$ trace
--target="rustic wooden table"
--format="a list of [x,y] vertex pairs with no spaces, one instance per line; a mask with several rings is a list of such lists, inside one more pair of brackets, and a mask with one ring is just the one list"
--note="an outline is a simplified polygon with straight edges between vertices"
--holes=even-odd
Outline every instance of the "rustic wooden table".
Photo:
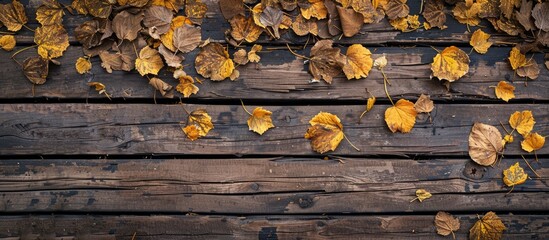
[[[60,60],[62,66],[51,66],[47,83],[33,88],[16,63],[9,58],[13,52],[0,51],[0,238],[47,239],[286,239],[444,239],[436,233],[433,222],[436,211],[448,211],[460,218],[462,226],[456,234],[458,239],[465,239],[478,214],[496,211],[508,229],[503,233],[506,239],[549,239],[549,147],[537,151],[539,161],[531,166],[542,176],[515,187],[510,195],[502,180],[502,170],[518,161],[522,163],[520,144],[509,145],[501,163],[489,168],[473,164],[468,155],[468,135],[474,122],[481,122],[500,127],[514,111],[531,110],[537,122],[535,130],[543,135],[549,135],[549,72],[543,64],[545,55],[538,53],[532,57],[540,64],[541,76],[524,87],[524,80],[515,76],[506,59],[513,44],[522,40],[486,30],[497,43],[484,56],[472,52],[469,74],[451,85],[449,92],[438,80],[430,79],[430,64],[436,52],[431,46],[440,49],[454,44],[469,53],[469,31],[449,16],[446,29],[403,33],[396,31],[385,21],[378,24],[366,25],[357,37],[335,41],[342,47],[352,43],[364,43],[374,54],[374,58],[386,54],[390,64],[384,69],[392,84],[390,91],[394,100],[403,97],[414,100],[422,93],[429,94],[436,103],[431,122],[426,114],[419,116],[415,127],[410,134],[391,134],[383,120],[384,112],[390,104],[383,90],[383,79],[379,70],[373,70],[366,79],[347,81],[340,75],[333,84],[309,83],[310,77],[302,61],[286,51],[284,43],[305,44],[307,38],[286,34],[277,42],[262,37],[258,42],[273,50],[265,54],[260,63],[240,68],[240,78],[236,81],[202,82],[199,94],[183,100],[187,109],[205,108],[211,114],[215,127],[207,136],[191,143],[182,132],[179,123],[187,117],[178,99],[153,98],[154,90],[137,72],[107,74],[98,58],[93,58],[91,74],[79,75],[74,68],[75,60],[84,54],[73,36],[74,28],[84,21],[85,17],[67,14],[63,21],[70,35],[71,45]],[[304,136],[310,119],[321,110],[337,114],[343,121],[345,134],[363,151],[357,152],[344,141],[336,151],[323,155],[315,154]],[[260,136],[249,131],[246,125],[247,113],[240,107],[240,98],[251,108],[262,105],[272,111],[275,128]],[[203,37],[222,42],[228,24],[220,14],[216,0],[205,0],[209,10],[202,26]],[[517,87],[516,98],[507,103],[495,98],[493,86],[502,80],[513,81]],[[357,124],[368,96],[365,87],[379,99],[373,109]],[[33,44],[33,33],[25,29],[16,36],[18,43],[16,50]],[[91,81],[99,81],[105,84],[113,99],[98,94],[86,84]],[[417,188],[428,189],[434,196],[421,203],[413,200]],[[38,3],[23,0],[29,16],[34,16]],[[36,51],[25,51],[16,58],[21,59],[34,55]],[[31,27],[37,27],[36,19],[29,17]],[[192,67],[186,67],[187,73],[197,76]],[[169,80],[170,73],[164,72],[160,74]],[[188,59],[195,59],[196,49]]]

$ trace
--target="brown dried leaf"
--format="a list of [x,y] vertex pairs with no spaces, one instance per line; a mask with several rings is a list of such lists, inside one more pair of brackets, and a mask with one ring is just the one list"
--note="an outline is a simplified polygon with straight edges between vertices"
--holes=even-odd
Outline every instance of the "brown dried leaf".
[[143,23],[144,26],[149,28],[149,33],[152,32],[155,38],[158,39],[160,35],[165,34],[170,28],[171,23],[173,18],[173,12],[169,9],[163,6],[151,6],[145,10],[144,14]]
[[46,59],[39,57],[30,57],[32,58],[27,58],[23,63],[23,70],[24,74],[28,79],[30,81],[34,84],[36,84],[40,85],[45,83],[48,75],[49,67],[49,61]]
[[527,31],[535,30],[534,23],[533,19],[532,18],[533,1],[522,0],[520,11],[515,11],[515,15],[516,19],[524,28]]
[[343,67],[343,71],[347,78],[348,79],[354,79],[352,78],[358,79],[367,77],[371,69],[373,64],[373,60],[371,57],[371,52],[360,44],[353,44],[348,48],[346,53],[347,63]]
[[207,11],[207,6],[200,0],[186,0],[185,7],[185,13],[187,17],[195,19],[202,19],[205,15]]
[[233,58],[234,62],[235,62],[240,65],[244,65],[248,63],[249,60],[247,56],[246,50],[241,48],[242,49],[240,49],[234,53],[234,57]]
[[149,3],[149,0],[117,0],[118,4],[121,6],[127,5],[136,7],[140,8],[143,7]]
[[107,19],[95,19],[93,20],[86,21],[80,25],[74,30],[75,38],[87,49],[101,45],[104,40],[112,35],[113,33],[111,25],[111,21]]
[[220,8],[222,14],[226,20],[232,19],[235,16],[240,15],[244,15],[245,11],[244,5],[242,0],[219,0],[219,4]]
[[174,96],[173,90],[173,86],[170,85],[158,78],[154,77],[149,80],[149,84],[151,85],[157,90],[161,93],[161,95],[167,98],[173,98]]
[[305,139],[311,139],[311,146],[313,150],[318,152],[322,154],[329,151],[335,151],[342,139],[344,138],[343,127],[339,118],[335,115],[330,113],[325,112],[321,112],[312,118],[309,122],[311,125],[307,131],[305,135]]
[[127,11],[122,11],[115,16],[112,22],[112,28],[117,37],[122,40],[127,40],[132,41],[136,39],[139,32],[142,28],[141,23],[144,17],[142,13],[136,14],[132,14]]
[[536,61],[532,58],[528,59],[525,65],[520,67],[516,70],[517,75],[519,75],[521,77],[527,77],[533,80],[537,79],[539,75],[540,71],[539,67]]
[[493,126],[481,123],[475,123],[472,128],[471,132],[469,136],[469,154],[473,161],[481,165],[486,166],[490,166],[497,160],[498,154],[501,154],[503,149],[502,138],[501,134],[497,128]]
[[75,65],[75,67],[77,71],[79,74],[83,74],[88,72],[91,70],[92,66],[92,65],[88,58],[83,57],[79,57],[76,62]]
[[188,25],[185,25],[175,29],[173,37],[173,44],[175,48],[184,53],[190,52],[196,48],[200,44],[201,40],[201,29],[193,27]]
[[434,103],[430,98],[428,95],[422,94],[420,96],[414,105],[415,110],[419,113],[430,113],[434,108]]
[[28,20],[25,12],[25,8],[18,0],[13,0],[13,2],[8,4],[0,4],[0,22],[2,22],[4,26],[6,26],[9,31],[15,32],[20,30],[24,24],[26,24]]
[[221,44],[217,43],[209,43],[202,48],[200,52],[195,59],[195,68],[198,73],[203,77],[210,78],[214,81],[220,81],[225,79],[231,76],[234,70],[234,64],[232,60],[231,60],[227,51]]
[[157,75],[160,70],[164,65],[162,59],[159,54],[157,50],[153,49],[147,46],[140,50],[139,57],[135,61],[135,66],[139,73],[143,76],[147,74],[152,74]]
[[85,1],[86,0],[73,0],[71,6],[74,9],[80,14],[87,15],[88,13],[87,7]]
[[7,51],[11,51],[16,45],[16,40],[14,36],[12,35],[4,35],[0,37],[0,47],[5,50]]
[[164,59],[164,60],[169,67],[178,68],[182,68],[182,61],[185,59],[182,54],[176,54],[168,49],[162,45],[160,45],[158,49],[159,53],[161,54]]
[[480,29],[477,29],[472,35],[470,41],[470,45],[473,46],[474,50],[481,54],[485,54],[488,50],[492,44],[493,43],[487,40],[489,39],[491,35],[484,32]]
[[308,20],[303,17],[302,15],[297,15],[296,20],[292,23],[291,27],[294,32],[299,36],[304,36],[310,33],[314,35],[318,35],[318,29],[316,21],[312,20]]
[[499,81],[495,89],[495,93],[496,97],[503,100],[507,102],[511,99],[515,98],[514,92],[515,88],[512,84],[508,83],[505,81]]
[[230,33],[232,38],[239,42],[244,40],[250,43],[255,42],[259,37],[263,31],[263,29],[255,24],[252,17],[247,18],[241,15],[236,15],[229,21],[231,26],[231,31]]
[[179,83],[176,87],[177,91],[181,93],[186,98],[190,97],[190,95],[198,93],[199,89],[194,83],[194,81],[192,77],[187,75],[179,77]]
[[46,25],[61,24],[63,19],[62,18],[64,14],[63,9],[63,7],[55,0],[44,0],[42,5],[36,10],[36,18],[39,23],[43,25]]
[[[438,234],[443,236],[447,236],[450,234],[454,235],[455,231],[459,230],[460,226],[460,224],[459,219],[454,217],[450,214],[446,212],[438,212],[436,216],[435,217],[435,224],[437,231]],[[455,240],[455,235],[454,238]]]
[[160,39],[163,45],[171,51],[174,52],[178,49],[174,46],[174,35],[175,29],[176,29],[185,25],[193,26],[192,25],[192,21],[190,21],[187,17],[183,16],[178,16],[174,18],[173,18],[171,23],[170,25],[170,29],[163,35],[161,35]]
[[507,229],[499,217],[493,212],[488,212],[483,218],[478,220],[469,231],[469,240],[499,240],[502,236],[502,232]]
[[[112,11],[112,6],[113,5],[109,2],[113,0],[84,0],[84,4],[89,14],[95,17],[102,18],[108,18],[110,15]],[[117,2],[113,1],[113,4]]]
[[521,34],[523,33],[523,29],[520,25],[515,19],[511,19],[501,18],[496,21],[497,26],[497,30],[498,29],[512,36],[516,36]]
[[389,19],[392,20],[399,18],[403,18],[409,15],[409,6],[406,4],[407,0],[389,0],[387,4],[386,14]]
[[340,7],[341,6],[337,6],[338,15],[339,15],[341,23],[341,27],[343,32],[344,37],[351,37],[358,33],[362,27],[364,23],[364,16],[361,14],[352,9]]
[[162,6],[167,8],[175,12],[178,12],[181,7],[183,6],[184,0],[152,0],[151,3],[153,5],[158,6]]
[[38,46],[38,52],[41,57],[47,59],[51,59],[61,57],[63,53],[69,46],[68,35],[66,31],[62,25],[48,25],[37,28],[35,32],[34,41]]
[[275,127],[272,122],[271,116],[272,112],[265,109],[261,107],[256,107],[253,111],[249,118],[248,117],[247,123],[249,127],[249,130],[253,131],[261,135],[269,129]]
[[314,80],[319,80],[324,79],[327,83],[331,84],[333,77],[338,76],[342,71],[342,67],[347,63],[346,57],[340,53],[340,48],[332,48],[333,40],[319,40],[311,49],[311,54],[309,66],[309,70],[313,76]]
[[277,8],[274,8],[269,6],[265,8],[262,12],[259,17],[259,20],[263,26],[268,27],[272,27],[274,36],[276,39],[280,38],[279,31],[278,32],[279,27],[282,22],[282,20],[283,12]]
[[543,2],[536,4],[536,5],[532,11],[532,16],[535,20],[535,25],[537,28],[542,30],[546,32],[549,32],[549,2]]
[[465,3],[464,2],[460,2],[458,3],[457,3],[453,10],[454,17],[462,24],[466,24],[470,26],[476,26],[480,23],[479,12],[481,11],[481,7],[482,5],[478,3],[474,3],[471,7],[467,7]]
[[521,3],[521,0],[499,0],[500,4],[499,6],[502,13],[505,17],[509,19],[512,18],[512,15],[515,7],[519,7]]
[[444,12],[444,4],[443,0],[427,0],[425,4],[425,7],[423,11],[423,16],[430,25],[432,27],[437,27],[441,29],[445,29],[446,15]]

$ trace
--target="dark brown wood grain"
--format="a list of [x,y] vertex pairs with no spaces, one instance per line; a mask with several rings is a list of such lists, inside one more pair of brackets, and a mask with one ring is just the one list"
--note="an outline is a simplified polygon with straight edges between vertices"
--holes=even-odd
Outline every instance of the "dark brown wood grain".
[[[516,111],[531,110],[534,114],[537,123],[534,130],[544,136],[549,133],[548,105],[478,105],[443,104],[437,105],[431,114],[432,122],[427,114],[419,115],[414,129],[409,134],[393,133],[389,131],[384,120],[384,112],[388,105],[378,105],[364,117],[361,124],[357,123],[359,116],[364,109],[364,105],[326,106],[270,106],[265,108],[273,112],[272,119],[276,127],[261,136],[248,130],[246,121],[249,117],[240,105],[185,105],[189,111],[201,108],[206,109],[211,116],[215,127],[206,137],[193,142],[188,140],[181,130],[181,121],[185,124],[187,117],[182,105],[126,104],[5,104],[0,106],[0,154],[183,154],[223,154],[240,155],[259,154],[280,156],[291,155],[311,155],[316,153],[311,150],[309,140],[303,138],[311,118],[322,111],[333,113],[339,116],[344,126],[343,132],[363,151],[355,151],[347,142],[342,141],[338,149],[327,154],[359,156],[380,154],[382,155],[467,156],[468,146],[467,139],[473,123],[478,122],[494,125],[507,122],[511,114]],[[520,137],[516,136],[516,142],[507,146],[505,155],[526,154],[520,147]],[[541,148],[537,154],[547,154],[549,148]]]
[[[186,216],[172,215],[138,216],[69,215],[33,215],[29,216],[0,216],[0,237],[7,238],[11,237],[59,239],[128,239],[135,235],[137,239],[257,239],[261,240],[274,239],[429,239],[446,239],[451,238],[437,235],[433,223],[435,215],[413,216],[394,215],[380,216],[345,216],[339,215],[313,216],[249,216],[245,217],[208,215],[204,216]],[[545,215],[513,215],[499,213],[506,228],[502,239],[514,239],[547,238],[549,218]],[[456,233],[457,239],[466,239],[470,228],[477,219],[475,214],[469,215],[455,215],[460,219],[461,227]]]

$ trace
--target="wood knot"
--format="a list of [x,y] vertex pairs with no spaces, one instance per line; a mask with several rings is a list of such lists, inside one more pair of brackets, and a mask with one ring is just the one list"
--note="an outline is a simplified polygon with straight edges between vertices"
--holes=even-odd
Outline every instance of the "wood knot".
[[298,203],[298,205],[302,208],[308,208],[313,206],[314,204],[314,202],[312,198],[308,196],[304,196],[306,197],[300,197]]
[[484,176],[487,170],[486,171],[486,167],[479,165],[471,161],[468,161],[465,165],[463,172],[463,175],[468,178],[473,179],[482,179]]

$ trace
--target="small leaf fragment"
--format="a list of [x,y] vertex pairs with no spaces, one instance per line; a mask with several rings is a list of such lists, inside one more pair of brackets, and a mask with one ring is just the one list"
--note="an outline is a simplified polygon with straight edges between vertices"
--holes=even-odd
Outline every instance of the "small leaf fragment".
[[528,176],[524,171],[524,169],[520,167],[518,162],[516,162],[516,163],[503,171],[503,181],[508,187],[512,187],[523,183],[527,180]]
[[0,47],[5,50],[8,51],[9,51],[13,50],[16,45],[16,40],[14,36],[12,35],[4,35],[0,37]]
[[489,166],[493,164],[497,159],[498,155],[502,152],[503,148],[503,143],[501,134],[497,128],[493,126],[477,122],[473,126],[468,140],[469,144],[469,154],[472,160],[481,165],[485,166]]
[[170,85],[165,82],[159,78],[154,77],[149,80],[149,84],[151,85],[157,90],[161,93],[161,95],[167,98],[172,98],[174,97],[173,90],[173,86]]
[[232,55],[234,56],[233,58],[234,62],[240,65],[246,65],[249,61],[247,53],[245,49],[241,48]]
[[432,194],[426,190],[424,189],[417,189],[415,193],[417,197],[416,199],[420,201],[418,202],[421,202],[432,197]]
[[272,112],[265,109],[261,107],[256,107],[253,111],[251,116],[248,118],[247,123],[249,127],[249,130],[253,131],[261,135],[269,129],[275,127],[272,122],[271,118]]
[[469,232],[469,240],[498,240],[502,238],[502,233],[506,228],[499,217],[495,213],[490,211],[475,223]]
[[434,103],[430,98],[428,95],[422,94],[420,96],[414,105],[415,110],[419,113],[430,113],[434,108]]
[[514,92],[515,88],[513,85],[505,81],[500,81],[496,87],[495,89],[495,93],[496,97],[503,100],[507,102],[511,99],[515,98]]
[[537,133],[529,133],[524,139],[521,143],[521,146],[524,151],[530,152],[535,151],[541,149],[544,145],[545,141],[545,137],[540,135]]
[[199,89],[194,83],[194,79],[190,76],[186,75],[184,76],[180,76],[179,79],[179,83],[176,87],[176,90],[181,93],[182,93],[185,98],[191,97],[190,96],[190,95],[198,93]]
[[250,51],[248,53],[248,58],[250,62],[259,62],[261,58],[260,57],[260,56],[256,54],[262,50],[262,46],[258,44],[254,44],[254,45]]
[[76,62],[75,65],[75,67],[77,71],[79,74],[83,74],[88,72],[91,70],[92,66],[92,65],[88,58],[83,57],[79,57]]
[[410,132],[415,124],[417,113],[414,107],[414,103],[411,102],[405,99],[399,99],[394,106],[388,108],[385,112],[385,121],[390,130],[394,133],[398,131],[403,132],[401,133],[406,133]]

